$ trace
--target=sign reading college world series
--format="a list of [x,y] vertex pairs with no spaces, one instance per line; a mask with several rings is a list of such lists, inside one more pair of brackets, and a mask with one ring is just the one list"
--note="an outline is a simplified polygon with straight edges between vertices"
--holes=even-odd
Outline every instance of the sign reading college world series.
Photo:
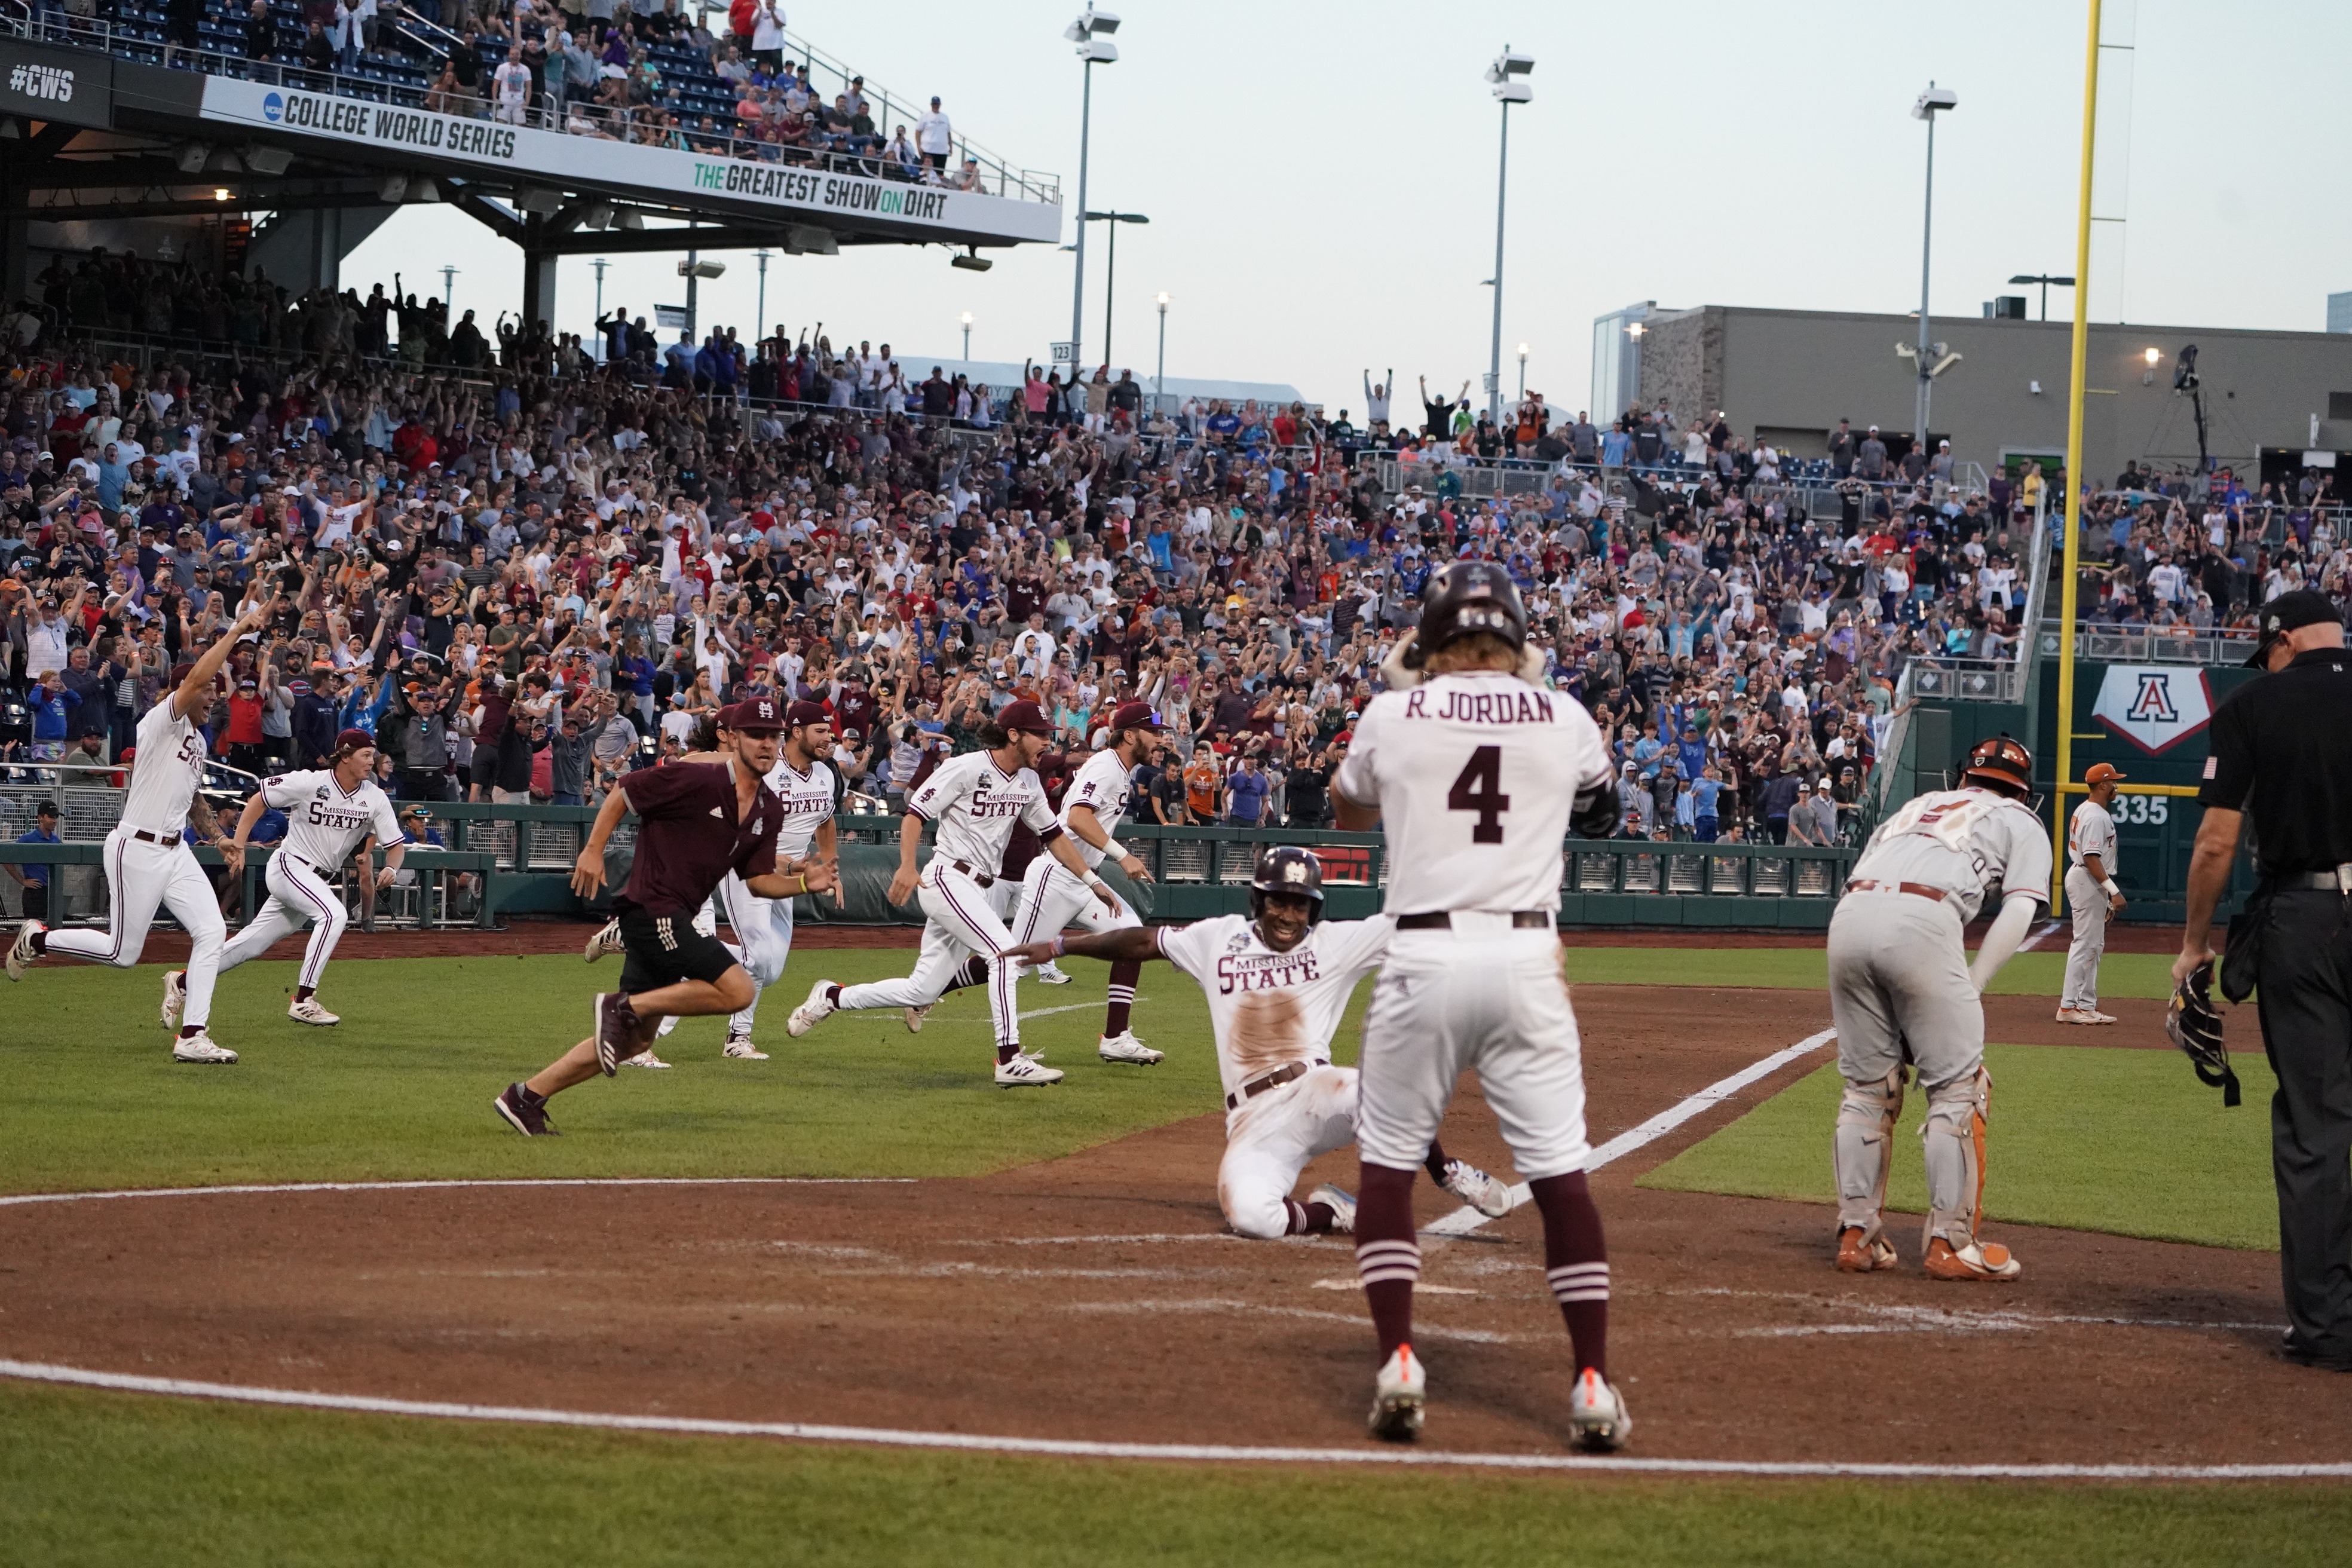
[[202,118],[320,138],[384,153],[406,153],[477,167],[479,174],[541,177],[552,183],[625,191],[632,188],[672,198],[716,197],[774,209],[813,220],[848,220],[853,227],[880,223],[992,241],[1055,241],[1060,237],[1060,205],[856,176],[815,169],[566,134],[218,77],[207,77],[203,89]]
[[2213,711],[2210,692],[2203,669],[2176,665],[2111,665],[2106,668],[2093,715],[2111,731],[2150,755],[2158,755],[2206,728]]

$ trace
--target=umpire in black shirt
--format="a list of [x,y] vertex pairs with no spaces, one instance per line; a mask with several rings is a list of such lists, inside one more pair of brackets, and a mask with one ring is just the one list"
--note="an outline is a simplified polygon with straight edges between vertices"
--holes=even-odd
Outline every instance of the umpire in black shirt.
[[2298,1363],[2352,1372],[2352,667],[2340,611],[2322,592],[2284,594],[2262,608],[2263,639],[2249,665],[2272,672],[2233,693],[2214,714],[2200,803],[2205,807],[2189,871],[2186,932],[2173,973],[2176,983],[2211,956],[2207,935],[2244,829],[2249,826],[2261,879],[2247,912],[2234,924],[2221,977],[2225,994],[2242,999],[2249,981],[2259,986],[2259,1016],[2268,1058],[2279,1082],[2272,1104],[2274,1175],[2279,1203],[2283,1283],[2290,1326],[2281,1354]]

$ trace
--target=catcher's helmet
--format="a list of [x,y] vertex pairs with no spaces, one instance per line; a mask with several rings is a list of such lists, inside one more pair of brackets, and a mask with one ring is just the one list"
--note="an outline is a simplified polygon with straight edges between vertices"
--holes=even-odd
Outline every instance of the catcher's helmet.
[[1465,637],[1484,632],[1498,637],[1515,647],[1524,645],[1529,626],[1526,609],[1507,574],[1498,564],[1478,561],[1454,563],[1433,574],[1424,591],[1423,612],[1413,647],[1407,651],[1406,665],[1417,668],[1429,655]]
[[1971,749],[1961,773],[1963,784],[1976,781],[2021,798],[2032,795],[2032,758],[2024,745],[2005,734],[1981,741]]
[[1250,912],[1253,921],[1261,916],[1265,895],[1277,893],[1306,898],[1310,903],[1309,924],[1320,919],[1324,899],[1320,862],[1308,849],[1278,845],[1265,849],[1256,861],[1251,884]]

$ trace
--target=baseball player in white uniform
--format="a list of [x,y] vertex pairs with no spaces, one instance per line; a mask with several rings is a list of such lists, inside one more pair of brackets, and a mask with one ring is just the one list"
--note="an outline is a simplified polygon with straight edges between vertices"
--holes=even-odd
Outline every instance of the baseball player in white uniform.
[[34,957],[49,952],[125,968],[137,964],[158,906],[167,909],[192,938],[184,1004],[173,1052],[175,1061],[233,1066],[238,1056],[211,1040],[205,1027],[226,931],[212,885],[194,856],[187,830],[189,824],[223,851],[233,875],[242,868],[243,850],[221,834],[211,808],[196,793],[202,783],[207,742],[198,721],[211,707],[215,679],[235,644],[268,623],[278,602],[275,595],[247,612],[192,665],[176,668],[174,689],[142,719],[136,731],[136,755],[120,820],[106,839],[104,866],[109,888],[109,930],[50,931],[38,921],[23,921],[5,963],[9,978],[19,981]]
[[1526,645],[1527,614],[1505,571],[1489,562],[1451,563],[1430,580],[1419,628],[1382,667],[1389,689],[1368,704],[1331,788],[1340,826],[1354,831],[1382,826],[1388,844],[1387,908],[1397,928],[1366,1017],[1361,1068],[1358,1266],[1381,1345],[1370,1430],[1386,1440],[1412,1440],[1423,1426],[1426,1373],[1411,1343],[1412,1290],[1421,1267],[1411,1202],[1415,1170],[1437,1131],[1461,1072],[1474,1067],[1543,1220],[1547,1279],[1564,1316],[1576,1367],[1567,1422],[1578,1446],[1606,1450],[1623,1446],[1632,1426],[1624,1400],[1607,1378],[1609,1269],[1603,1229],[1586,1181],[1588,1147],[1580,1044],[1555,931],[1565,837],[1571,826],[1596,837],[1616,830],[1618,807],[1613,773],[1597,727],[1580,702],[1536,684],[1542,656]]
[[[224,973],[268,952],[278,941],[310,922],[313,926],[288,1016],[307,1026],[331,1026],[341,1019],[316,1001],[315,992],[350,916],[333,879],[356,848],[363,850],[361,887],[363,900],[373,897],[373,846],[386,846],[387,870],[398,870],[407,844],[392,803],[373,779],[377,752],[372,734],[350,728],[338,734],[328,767],[268,778],[246,803],[234,836],[240,855],[249,848],[249,835],[268,808],[284,811],[289,829],[263,872],[269,895],[247,926],[226,944],[218,967]],[[176,1026],[186,995],[185,974],[176,970],[166,975],[163,1013],[166,1026]]]
[[2095,763],[2085,773],[2086,797],[2071,818],[2068,841],[2069,864],[2064,885],[2072,922],[2072,936],[2056,1022],[2073,1025],[2113,1025],[2117,1019],[2098,1010],[2097,975],[2109,922],[2125,908],[2126,900],[2116,883],[2116,834],[2110,808],[2125,776],[2106,763]]
[[[1154,956],[1165,958],[1200,984],[1208,1001],[1227,1111],[1227,1149],[1218,1174],[1219,1205],[1235,1233],[1255,1239],[1353,1230],[1356,1203],[1344,1190],[1325,1184],[1301,1202],[1289,1196],[1302,1171],[1314,1158],[1354,1142],[1357,1133],[1358,1071],[1330,1063],[1330,1043],[1358,982],[1381,966],[1393,927],[1386,916],[1351,922],[1323,921],[1320,865],[1309,850],[1275,846],[1259,857],[1251,884],[1250,912],[1147,931],[1137,924],[1023,944],[1012,951],[1016,962],[1034,965],[1065,952],[1138,965]],[[1514,1200],[1507,1185],[1466,1163],[1450,1160],[1433,1141],[1422,1164],[1441,1185],[1493,1217],[1507,1213]]]
[[[1844,1089],[1834,1132],[1833,1161],[1840,1198],[1837,1268],[1853,1273],[1892,1268],[1897,1258],[1880,1220],[1907,1066],[1929,1102],[1922,1132],[1930,1210],[1923,1235],[1925,1273],[1942,1280],[2008,1280],[2019,1277],[2022,1265],[2004,1247],[1979,1236],[1990,1080],[1984,1068],[1982,992],[2018,946],[2047,897],[2052,868],[2050,835],[2030,805],[2032,760],[2023,745],[2005,735],[1981,742],[1970,752],[1958,789],[1931,792],[1910,800],[1875,830],[1856,863],[1831,923],[1827,950],[1830,991]],[[1998,889],[2000,908],[1970,965],[1964,946],[1964,930]]]
[[[784,705],[772,698],[746,699],[745,710],[764,721],[781,721],[785,726],[775,765],[764,775],[764,784],[783,802],[783,821],[777,836],[779,859],[800,863],[816,847],[816,862],[838,868],[838,847],[834,818],[841,793],[833,766],[824,760],[834,747],[830,717],[820,703],[803,701]],[[723,905],[734,942],[722,943],[744,968],[755,987],[751,1003],[730,1016],[722,1056],[734,1059],[768,1060],[751,1041],[760,993],[781,978],[788,963],[794,927],[794,901],[791,899],[765,899],[752,893],[739,875],[730,872],[694,924],[707,935],[716,935],[716,907]],[[618,919],[607,923],[586,946],[587,962],[624,951]],[[688,753],[684,762],[724,761],[723,752]],[[719,726],[716,744],[732,750],[732,731]],[[677,1019],[666,1017],[656,1037],[667,1035]],[[836,883],[833,895],[839,905],[843,896]]]
[[[928,918],[916,969],[904,979],[848,986],[820,979],[788,1021],[787,1033],[799,1038],[836,1010],[924,1009],[944,994],[971,954],[985,959],[997,1057],[993,1080],[1003,1088],[1057,1083],[1065,1075],[1020,1049],[1014,1016],[1014,984],[1005,954],[1014,942],[1003,919],[1016,887],[998,875],[1014,822],[1026,823],[1053,855],[1114,912],[1122,907],[1111,889],[1085,863],[1049,808],[1034,764],[1047,744],[1052,726],[1035,703],[1024,700],[1008,704],[982,733],[986,749],[945,762],[909,798],[902,827],[900,864],[888,890],[896,906],[917,895]],[[938,824],[933,856],[918,872],[918,852],[925,823]]]
[[[1164,728],[1150,704],[1131,700],[1114,710],[1108,725],[1109,745],[1087,760],[1071,781],[1056,820],[1069,837],[1088,873],[1096,871],[1105,858],[1115,854],[1125,875],[1139,881],[1150,880],[1144,861],[1118,844],[1115,836],[1129,810],[1132,772]],[[1131,908],[1106,906],[1058,859],[1040,855],[1029,861],[1010,926],[1015,941],[1025,945],[1049,938],[1075,921],[1096,934],[1141,924]],[[1163,1053],[1144,1045],[1132,1033],[1129,1022],[1141,961],[1114,958],[1108,979],[1106,1021],[1098,1042],[1098,1056],[1106,1062],[1152,1065],[1163,1060]]]

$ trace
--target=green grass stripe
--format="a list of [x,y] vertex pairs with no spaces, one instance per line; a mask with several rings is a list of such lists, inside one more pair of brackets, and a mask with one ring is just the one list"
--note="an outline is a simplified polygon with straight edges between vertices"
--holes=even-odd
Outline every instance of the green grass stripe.
[[[1824,949],[1592,947],[1567,949],[1567,972],[1572,983],[1815,989],[1827,988]],[[2108,953],[2101,966],[2100,991],[2105,996],[2163,998],[2170,994],[2168,954]],[[1994,994],[2058,995],[2063,984],[2065,952],[2063,942],[2053,951],[2038,950],[2015,955],[2004,968],[1992,987]]]

